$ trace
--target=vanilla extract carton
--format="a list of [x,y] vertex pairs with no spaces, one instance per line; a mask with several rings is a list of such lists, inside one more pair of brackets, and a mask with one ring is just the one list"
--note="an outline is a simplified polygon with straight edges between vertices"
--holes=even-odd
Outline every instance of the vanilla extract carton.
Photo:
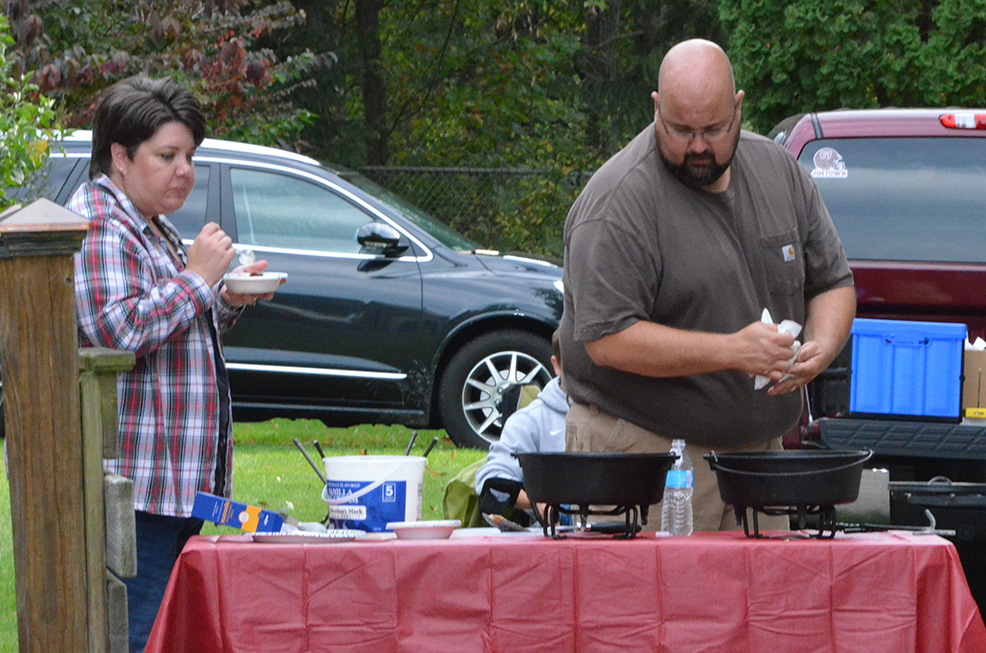
[[283,523],[283,517],[278,513],[203,492],[199,492],[193,505],[192,516],[221,525],[256,533],[280,533]]

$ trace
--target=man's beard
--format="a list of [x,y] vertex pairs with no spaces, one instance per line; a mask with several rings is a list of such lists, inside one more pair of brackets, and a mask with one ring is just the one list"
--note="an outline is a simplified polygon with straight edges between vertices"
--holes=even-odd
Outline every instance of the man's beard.
[[[662,148],[658,148],[660,156],[667,170],[676,178],[687,186],[697,189],[704,189],[716,182],[726,171],[734,158],[739,139],[739,128],[735,133],[727,160],[722,165],[716,162],[714,153],[709,149],[700,154],[686,154],[681,164],[675,164],[667,158]],[[703,164],[697,168],[691,167],[697,164]]]

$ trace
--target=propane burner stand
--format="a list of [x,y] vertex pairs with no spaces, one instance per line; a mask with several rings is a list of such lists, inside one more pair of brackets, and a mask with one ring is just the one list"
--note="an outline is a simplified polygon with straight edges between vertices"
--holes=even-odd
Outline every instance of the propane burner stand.
[[774,507],[761,506],[749,507],[752,513],[753,533],[750,532],[747,506],[735,506],[734,511],[736,516],[737,524],[742,523],[746,537],[761,539],[767,537],[760,533],[758,515],[762,513],[770,516],[797,515],[797,530],[805,530],[807,523],[807,516],[812,515],[818,515],[818,532],[810,536],[816,538],[834,538],[837,524],[836,517],[836,510],[834,505],[814,506]]
[[[568,532],[577,533],[612,534],[617,539],[633,539],[640,527],[637,523],[646,524],[649,505],[640,505],[607,507],[595,506],[578,506],[558,504],[546,504],[543,516],[538,509],[533,510],[546,536],[555,539],[565,539],[566,535],[558,529],[557,524],[561,515],[564,514],[573,516],[574,527],[564,527]],[[624,517],[622,529],[617,528],[618,522],[611,522],[602,527],[588,521],[589,515],[620,515]]]

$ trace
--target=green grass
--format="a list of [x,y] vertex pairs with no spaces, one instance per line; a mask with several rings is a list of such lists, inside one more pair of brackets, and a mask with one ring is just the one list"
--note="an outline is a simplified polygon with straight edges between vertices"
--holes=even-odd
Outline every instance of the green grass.
[[[297,437],[317,463],[318,455],[311,442],[317,439],[327,456],[359,454],[364,447],[370,455],[403,455],[413,431],[403,427],[379,426],[362,426],[330,429],[318,421],[278,419],[260,423],[236,423],[235,429],[234,481],[233,498],[238,501],[286,512],[300,521],[321,521],[326,515],[326,507],[320,498],[321,486],[316,474],[292,440]],[[422,520],[443,519],[442,500],[445,483],[463,467],[483,456],[486,452],[456,448],[442,431],[422,431],[418,432],[411,455],[421,455],[436,435],[441,439],[429,455],[424,478]],[[4,509],[0,513],[0,653],[18,653],[14,574],[10,510]],[[8,507],[10,499],[5,467],[0,484],[0,506]],[[233,528],[206,523],[204,534],[230,534],[239,532]]]
[[7,481],[6,465],[1,465],[0,470],[2,477],[0,484],[0,550],[0,653],[18,653],[18,642],[14,570],[9,488]]

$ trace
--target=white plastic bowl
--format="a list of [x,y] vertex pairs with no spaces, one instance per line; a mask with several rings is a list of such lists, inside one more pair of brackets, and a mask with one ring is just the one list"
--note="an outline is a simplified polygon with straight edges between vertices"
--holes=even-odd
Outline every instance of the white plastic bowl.
[[449,539],[453,531],[461,525],[461,520],[398,522],[389,522],[386,526],[387,530],[392,530],[396,535],[398,539]]
[[287,278],[287,273],[267,272],[257,274],[238,272],[226,274],[222,279],[230,292],[241,294],[264,294],[271,293],[277,290],[282,280]]

